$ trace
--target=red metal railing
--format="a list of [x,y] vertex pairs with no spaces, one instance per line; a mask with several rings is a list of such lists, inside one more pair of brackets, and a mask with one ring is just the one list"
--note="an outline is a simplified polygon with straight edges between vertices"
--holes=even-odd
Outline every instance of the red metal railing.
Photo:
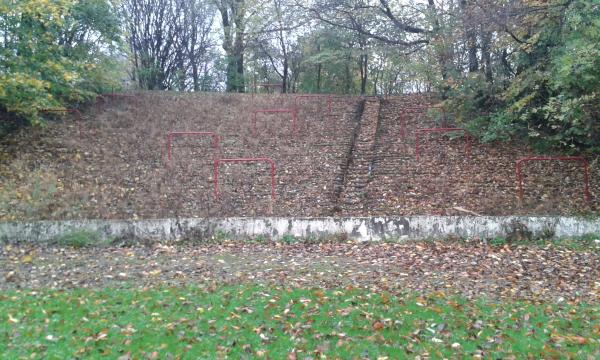
[[407,133],[406,128],[407,128],[407,124],[406,113],[410,114],[421,113],[425,110],[434,109],[440,109],[442,114],[442,128],[447,127],[446,117],[446,113],[444,107],[439,105],[417,105],[403,108],[400,117],[399,115],[399,120],[401,124],[401,134],[402,138],[406,138]]
[[590,201],[589,183],[589,163],[587,159],[582,156],[554,157],[542,156],[533,156],[529,157],[519,158],[516,162],[516,177],[517,181],[518,191],[519,200],[522,201],[524,195],[523,184],[522,165],[524,162],[539,161],[574,161],[581,162],[583,166],[584,178],[584,197],[585,201]]
[[297,108],[279,108],[277,109],[258,109],[253,111],[252,130],[254,135],[258,134],[257,133],[256,122],[257,124],[257,114],[261,113],[265,114],[282,113],[290,113],[292,116],[292,128],[294,135],[297,130]]
[[445,132],[453,132],[460,131],[464,132],[465,140],[465,154],[470,157],[471,149],[471,142],[469,134],[464,129],[460,128],[422,128],[420,129],[416,129],[415,134],[415,152],[417,162],[420,158],[420,133]]
[[276,175],[276,167],[275,163],[272,159],[268,158],[233,158],[229,159],[218,159],[214,160],[214,171],[213,175],[214,183],[214,189],[215,197],[219,198],[219,167],[221,163],[242,163],[261,162],[265,162],[270,164],[271,172],[271,197],[273,201],[275,199]]
[[172,158],[172,144],[174,136],[212,136],[213,147],[215,150],[219,150],[220,144],[220,139],[219,135],[213,132],[207,132],[185,131],[173,131],[168,133],[167,138],[167,154],[168,152],[167,166],[169,166],[171,162]]
[[304,94],[300,95],[295,96],[295,104],[297,109],[299,106],[300,101],[304,99],[317,99],[326,98],[328,103],[328,110],[330,115],[332,112],[332,106],[333,100],[332,95],[328,94]]

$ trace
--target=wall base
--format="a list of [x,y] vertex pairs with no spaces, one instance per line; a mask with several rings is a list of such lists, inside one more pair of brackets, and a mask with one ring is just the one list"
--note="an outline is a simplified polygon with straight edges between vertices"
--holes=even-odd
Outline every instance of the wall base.
[[336,235],[351,240],[362,241],[443,239],[449,237],[469,238],[520,237],[536,237],[541,236],[566,237],[579,236],[592,233],[600,235],[600,219],[569,217],[539,216],[534,217],[520,216],[499,217],[441,216],[410,216],[404,217],[310,218],[204,218],[139,220],[108,220],[42,221],[26,223],[14,222],[0,223],[0,242],[8,243],[25,242],[37,243],[51,241],[62,235],[79,231],[96,232],[102,240],[132,237],[130,238],[165,242],[186,239],[200,239],[213,236],[234,239],[244,239],[260,237],[265,239],[280,240],[287,236],[315,239],[326,239]]

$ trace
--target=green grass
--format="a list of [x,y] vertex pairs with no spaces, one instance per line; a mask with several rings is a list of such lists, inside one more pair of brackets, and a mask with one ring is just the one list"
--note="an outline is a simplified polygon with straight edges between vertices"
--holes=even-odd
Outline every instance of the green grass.
[[281,242],[285,244],[293,244],[297,242],[298,241],[294,236],[287,234],[282,237]]
[[600,235],[596,234],[588,234],[583,236],[558,238],[557,237],[539,238],[530,240],[512,241],[502,237],[498,237],[490,239],[489,244],[493,246],[504,246],[510,244],[521,245],[550,246],[548,245],[565,248],[576,251],[600,250],[600,245],[597,240],[600,240]]
[[468,357],[481,352],[485,358],[567,358],[595,358],[599,356],[600,317],[598,304],[533,304],[522,302],[469,301],[440,294],[422,297],[408,295],[398,296],[370,293],[365,290],[329,291],[240,285],[213,289],[185,288],[116,289],[57,291],[10,291],[0,295],[0,353],[6,359],[33,358],[48,359],[118,357],[129,353],[132,358],[169,358],[169,354],[190,358],[256,358],[285,359],[292,350],[298,351],[297,358],[316,357],[322,354],[330,358],[411,358],[427,353],[433,358]]
[[58,246],[78,248],[82,248],[86,247],[102,245],[99,233],[88,231],[75,231],[68,233],[64,234],[54,239],[54,241]]

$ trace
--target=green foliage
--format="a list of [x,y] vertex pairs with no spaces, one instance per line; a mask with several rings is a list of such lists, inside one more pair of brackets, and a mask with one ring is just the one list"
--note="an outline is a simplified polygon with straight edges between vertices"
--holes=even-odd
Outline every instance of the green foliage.
[[224,241],[231,239],[231,235],[227,232],[221,229],[217,229],[213,235],[211,239],[215,242],[217,243],[221,243]]
[[505,237],[496,237],[489,240],[489,245],[502,247],[510,244],[513,245],[520,245],[542,247],[547,247],[551,246],[555,247],[564,248],[574,251],[600,251],[600,235],[596,234],[587,234],[582,236],[570,237],[556,237],[552,231],[546,231],[537,235],[534,239],[512,240]]
[[361,51],[353,47],[352,33],[330,28],[320,28],[300,38],[301,64],[302,75],[296,87],[298,92],[313,93],[329,93],[348,94],[357,93],[360,88],[358,76],[357,59]]
[[30,357],[34,353],[41,358],[117,358],[125,356],[133,358],[170,358],[182,354],[187,358],[271,358],[276,359],[313,357],[317,353],[320,357],[349,359],[358,358],[412,358],[416,354],[436,354],[436,358],[462,358],[476,355],[492,358],[598,358],[597,338],[598,306],[584,302],[560,303],[472,300],[440,293],[422,296],[409,294],[395,296],[363,290],[328,290],[249,285],[239,285],[214,288],[194,287],[131,288],[24,291],[5,291],[0,296],[0,353],[11,359]]
[[446,107],[453,110],[457,122],[463,124],[470,134],[479,138],[484,142],[506,141],[514,137],[518,132],[517,128],[514,126],[513,121],[505,112],[499,111],[493,112],[500,107],[500,101],[497,94],[503,90],[493,84],[489,84],[485,79],[483,75],[479,73],[470,74],[461,81],[454,84],[448,92],[449,98],[445,103]]
[[257,243],[265,243],[269,240],[263,235],[258,235],[254,237],[253,241]]
[[522,31],[525,40],[519,46],[516,58],[517,73],[507,86],[487,82],[479,75],[469,76],[453,88],[448,105],[459,110],[458,119],[465,123],[468,129],[485,141],[503,140],[516,137],[526,139],[540,151],[547,151],[560,148],[569,152],[600,151],[600,123],[597,118],[600,113],[600,14],[600,4],[595,0],[579,0],[566,4],[555,0],[543,11],[536,11],[524,18]]
[[506,238],[500,237],[495,237],[489,240],[491,241],[489,242],[491,246],[503,246],[508,244],[508,240]]
[[287,234],[282,237],[281,242],[285,244],[293,244],[297,242],[298,241],[293,235]]
[[60,236],[56,238],[54,242],[59,246],[77,248],[81,248],[88,247],[100,244],[101,240],[99,234],[95,232],[87,231],[75,231]]
[[0,107],[12,114],[24,117],[34,122],[38,120],[37,114],[40,109],[65,106],[69,103],[80,102],[92,99],[95,91],[99,91],[104,86],[110,86],[113,80],[106,77],[107,69],[111,64],[107,50],[113,49],[118,39],[118,21],[108,0],[25,0],[21,1],[4,1],[0,6],[0,26],[1,30],[0,45]]

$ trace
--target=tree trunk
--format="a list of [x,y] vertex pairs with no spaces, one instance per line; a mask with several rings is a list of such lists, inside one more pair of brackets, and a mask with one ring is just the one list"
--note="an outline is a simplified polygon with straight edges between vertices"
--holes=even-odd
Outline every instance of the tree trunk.
[[460,0],[460,6],[462,13],[462,19],[465,33],[466,43],[468,54],[468,71],[471,73],[479,71],[478,55],[477,44],[477,38],[471,13],[467,0]]
[[482,35],[481,46],[481,51],[482,65],[484,69],[485,78],[487,82],[492,83],[493,81],[493,77],[491,59],[490,47],[491,41],[491,32],[484,31]]
[[[348,57],[346,62],[345,63],[345,69],[344,90],[346,94],[350,94],[350,93],[352,86],[352,78],[350,66],[352,61],[352,50],[348,52]],[[351,46],[350,46],[350,50],[353,47]]]
[[433,20],[433,36],[438,44],[439,49],[437,55],[439,65],[443,82],[441,93],[442,99],[447,99],[450,87],[447,81],[449,77],[450,68],[449,64],[452,59],[452,54],[446,47],[441,30],[441,26],[438,17],[437,11],[434,0],[428,0],[428,8]]
[[477,52],[477,43],[475,34],[469,33],[467,35],[468,57],[468,63],[469,61],[468,69],[470,73],[477,72],[479,71],[479,68]]
[[[319,93],[321,92],[322,70],[322,65],[320,61],[318,64],[317,62],[317,84],[316,82],[317,88],[316,90],[318,94]],[[317,44],[317,54],[320,54],[321,52],[321,45],[319,44]]]
[[238,49],[236,56],[236,62],[235,85],[236,83],[235,91],[240,93],[244,93],[245,91],[244,65],[244,53],[243,49]]
[[224,38],[223,39],[223,48],[225,52],[227,65],[226,66],[226,91],[231,92],[245,92],[244,75],[244,54],[245,46],[244,41],[245,21],[244,0],[222,0],[217,6],[221,14]]
[[508,51],[505,49],[502,50],[501,61],[503,72],[503,80],[504,82],[508,82],[511,77],[515,74],[513,69],[509,61],[508,56]]
[[177,87],[179,91],[185,91],[186,84],[185,83],[187,72],[185,67],[183,55],[180,55],[178,61],[177,82]]
[[359,56],[361,57],[359,62],[360,66],[361,82],[361,86],[360,91],[361,91],[361,95],[365,95],[366,94],[366,90],[368,77],[368,54],[363,54]]
[[233,56],[235,60],[235,72],[233,76],[234,84],[233,91],[241,93],[245,92],[244,66],[244,58],[243,29],[241,32],[238,27],[238,31],[236,35],[236,43],[234,48],[234,52]]
[[289,81],[288,83],[289,71],[289,66],[287,56],[284,55],[283,68],[283,74],[282,89],[282,93],[287,93],[288,91],[287,92]]
[[321,86],[322,70],[322,66],[320,62],[317,66],[317,90],[316,88],[318,94],[319,93],[321,92]]
[[197,61],[193,61],[191,67],[192,65],[192,74],[193,86],[193,90],[196,92],[200,91],[200,83],[199,79],[198,64],[195,62]]

